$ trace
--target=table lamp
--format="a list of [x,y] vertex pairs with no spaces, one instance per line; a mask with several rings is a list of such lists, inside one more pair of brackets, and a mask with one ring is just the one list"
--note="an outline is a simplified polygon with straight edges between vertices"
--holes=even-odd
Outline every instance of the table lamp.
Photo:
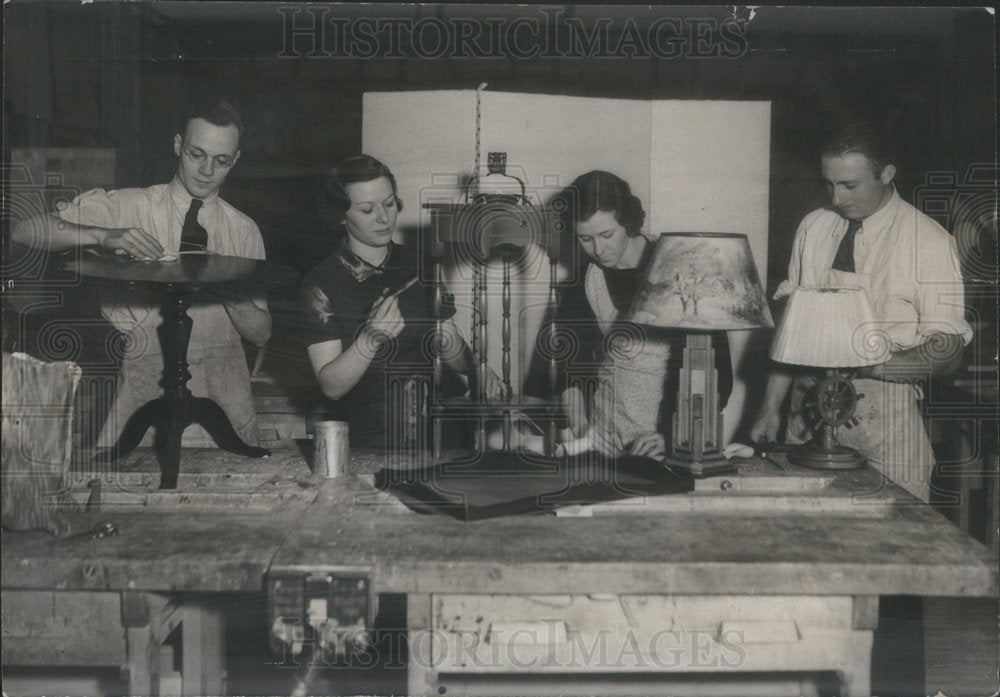
[[788,459],[794,464],[821,469],[851,469],[865,464],[866,457],[857,450],[840,445],[835,437],[838,426],[857,422],[853,415],[857,400],[864,396],[856,391],[850,379],[836,370],[874,365],[887,361],[890,354],[888,340],[877,329],[878,325],[866,292],[859,288],[833,288],[799,287],[793,291],[780,326],[772,344],[770,355],[773,360],[788,364],[826,369],[826,376],[818,385],[814,407],[822,421],[822,427],[814,442],[789,449]]
[[710,332],[726,330],[747,330],[774,326],[746,235],[725,233],[663,233],[660,237],[628,317],[630,321],[649,326],[685,330],[687,334],[679,383],[677,409],[673,416],[671,449],[664,460],[672,466],[698,477],[731,470],[722,453],[723,418],[718,407],[717,376]]

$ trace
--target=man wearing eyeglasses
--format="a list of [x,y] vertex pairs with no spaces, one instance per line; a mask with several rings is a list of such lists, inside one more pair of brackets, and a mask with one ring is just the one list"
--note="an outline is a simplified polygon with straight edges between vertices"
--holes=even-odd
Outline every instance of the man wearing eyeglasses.
[[[171,259],[182,253],[212,253],[263,260],[265,248],[257,225],[218,196],[219,189],[239,158],[243,125],[239,114],[229,102],[219,101],[193,108],[172,143],[178,159],[176,176],[168,183],[140,189],[91,190],[62,205],[56,213],[26,220],[13,229],[13,242],[54,252],[83,247],[110,251],[143,260]],[[187,360],[192,378],[187,385],[194,395],[212,398],[222,406],[241,439],[252,444],[257,443],[256,422],[250,390],[250,380],[241,338],[261,347],[270,337],[271,319],[263,296],[214,304],[195,304],[187,311],[193,322]],[[160,394],[163,359],[156,329],[162,322],[157,297],[139,290],[102,289],[102,314],[127,336],[115,403],[97,443],[100,448],[114,445],[130,415],[138,408]],[[193,447],[213,446],[213,441],[200,426],[193,425],[184,431],[183,445]]]

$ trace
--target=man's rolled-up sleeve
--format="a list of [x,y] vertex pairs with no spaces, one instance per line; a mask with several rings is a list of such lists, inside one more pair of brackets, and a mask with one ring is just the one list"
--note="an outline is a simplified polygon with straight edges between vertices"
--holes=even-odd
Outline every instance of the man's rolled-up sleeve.
[[266,253],[262,235],[256,223],[250,222],[246,243],[246,247],[241,256],[252,259],[262,260],[266,260]]
[[919,266],[917,296],[919,321],[916,334],[925,339],[935,334],[952,334],[961,336],[965,345],[971,342],[973,331],[965,317],[966,311],[963,282],[954,239],[949,234],[921,240],[919,252]]
[[789,297],[797,286],[802,285],[802,259],[808,231],[808,217],[799,224],[794,237],[791,254],[789,259],[787,277],[778,286],[772,298],[773,301],[782,301]]
[[62,220],[74,224],[106,228],[124,227],[121,221],[123,208],[121,194],[117,191],[107,191],[98,188],[81,193],[70,202],[61,206],[57,204],[56,213]]

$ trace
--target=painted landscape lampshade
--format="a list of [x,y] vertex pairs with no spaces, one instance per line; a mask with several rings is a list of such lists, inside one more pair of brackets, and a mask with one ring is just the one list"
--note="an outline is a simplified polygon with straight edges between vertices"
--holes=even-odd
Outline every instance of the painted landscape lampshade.
[[663,233],[660,237],[643,283],[632,305],[629,319],[640,324],[697,331],[738,330],[774,327],[773,322],[746,235],[726,233]]
[[672,420],[671,450],[663,459],[670,467],[697,476],[710,476],[732,470],[723,453],[723,420],[718,405],[718,379],[710,331],[745,330],[773,327],[773,322],[746,235],[725,233],[664,233],[660,237],[628,317],[632,321],[643,325],[686,331],[682,365],[678,379],[677,401]]

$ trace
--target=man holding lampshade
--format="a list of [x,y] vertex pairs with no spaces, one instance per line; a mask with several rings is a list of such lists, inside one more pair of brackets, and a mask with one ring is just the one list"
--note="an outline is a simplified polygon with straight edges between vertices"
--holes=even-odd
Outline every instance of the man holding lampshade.
[[[931,471],[935,462],[918,407],[920,382],[951,373],[959,366],[963,347],[971,341],[973,331],[965,319],[963,287],[954,239],[940,225],[901,199],[893,183],[896,170],[882,135],[868,124],[853,124],[831,139],[821,153],[822,176],[830,196],[830,204],[807,215],[796,231],[787,278],[779,287],[774,299],[785,299],[797,287],[860,287],[866,291],[877,320],[874,339],[888,342],[891,353],[888,361],[856,370],[854,382],[858,392],[864,394],[855,414],[859,424],[839,430],[839,442],[862,451],[874,467],[925,503],[929,500]],[[816,380],[807,375],[793,373],[790,366],[772,365],[763,403],[749,434],[755,442],[777,440],[781,408],[791,387],[787,442],[805,442],[812,432],[804,417],[806,391]],[[814,339],[822,341],[823,327],[817,327]]]

